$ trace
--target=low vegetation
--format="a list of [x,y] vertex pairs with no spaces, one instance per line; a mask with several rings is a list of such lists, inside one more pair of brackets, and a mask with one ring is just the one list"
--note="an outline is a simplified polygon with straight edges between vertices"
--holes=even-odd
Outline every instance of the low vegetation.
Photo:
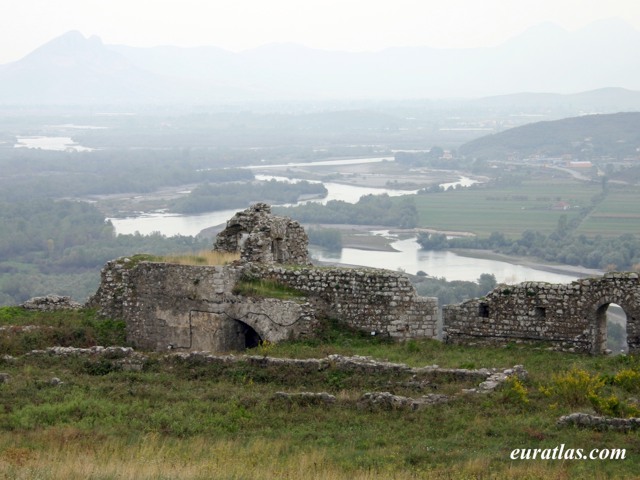
[[231,263],[240,259],[240,253],[235,253],[214,251],[209,249],[192,253],[180,254],[158,255],[150,255],[146,258],[150,261],[164,262],[166,263],[184,265],[192,265],[196,266],[201,265],[209,265],[213,266],[224,265]]
[[[401,344],[350,330],[329,321],[316,339],[258,346],[251,354],[290,357],[324,357],[329,354],[362,355],[419,366],[436,364],[454,368],[507,367],[520,362],[530,374],[526,379],[511,378],[502,389],[488,395],[462,395],[447,403],[412,411],[359,406],[357,401],[364,392],[385,390],[410,397],[443,392],[453,396],[472,384],[445,379],[423,385],[404,384],[392,375],[360,375],[331,367],[302,375],[291,367],[272,368],[240,362],[227,366],[203,362],[197,358],[167,360],[164,355],[151,354],[140,371],[120,368],[115,360],[85,356],[21,355],[0,358],[0,371],[9,377],[0,387],[0,471],[5,478],[80,479],[248,478],[403,479],[429,478],[442,479],[501,478],[513,479],[634,478],[639,468],[638,432],[595,431],[557,426],[558,416],[577,411],[622,415],[636,415],[640,360],[635,356],[597,357],[565,354],[547,350],[544,345],[491,348],[446,345],[433,340],[412,340]],[[625,460],[581,461],[540,460],[512,461],[509,453],[516,448],[553,448],[564,444],[568,448],[626,448]],[[93,312],[29,313],[17,308],[0,308],[1,325],[14,328],[34,324],[72,328],[96,322]],[[276,398],[275,392],[326,391],[338,397],[334,404],[294,403]]]
[[215,184],[206,184],[198,186],[186,196],[172,202],[171,209],[176,212],[186,214],[202,213],[233,208],[246,208],[251,202],[264,202],[278,204],[296,203],[303,196],[323,197],[327,195],[327,190],[322,183],[312,183],[305,181],[294,183],[272,180],[264,182]]
[[254,297],[271,298],[275,298],[285,300],[295,300],[304,296],[305,294],[288,286],[272,280],[266,279],[259,279],[246,277],[240,279],[235,285],[232,292],[237,295],[242,295]]

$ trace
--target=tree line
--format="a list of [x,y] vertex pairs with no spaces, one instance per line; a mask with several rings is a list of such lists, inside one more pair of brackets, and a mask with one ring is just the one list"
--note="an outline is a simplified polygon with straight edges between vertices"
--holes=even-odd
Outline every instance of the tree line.
[[0,301],[0,305],[12,305],[20,303],[31,297],[51,293],[71,295],[75,299],[81,301],[94,292],[98,286],[100,270],[105,263],[113,258],[145,252],[155,254],[194,251],[210,248],[210,241],[187,236],[166,237],[158,233],[146,236],[139,235],[116,235],[113,226],[105,220],[104,216],[93,204],[65,200],[51,201],[35,199],[27,202],[13,203],[0,203]]
[[233,168],[244,163],[251,157],[249,153],[241,152],[231,154],[224,151],[198,151],[188,152],[178,149],[156,150],[112,150],[85,152],[69,152],[43,151],[22,148],[18,149],[0,148],[0,201],[10,202],[27,201],[36,198],[62,198],[134,192],[139,193],[152,192],[163,187],[207,182],[216,183],[235,181],[250,181],[255,178],[250,169]]
[[327,196],[327,189],[320,183],[313,183],[305,181],[293,183],[272,180],[264,182],[213,184],[204,184],[197,187],[186,196],[172,201],[171,210],[178,213],[189,214],[201,213],[238,207],[247,207],[250,203],[258,201],[279,204],[296,203],[300,197],[308,195],[322,197]]
[[430,233],[419,233],[417,241],[424,250],[437,250],[457,248],[490,250],[501,253],[512,255],[534,257],[546,261],[606,270],[637,270],[640,266],[640,240],[632,234],[624,234],[617,237],[603,237],[599,235],[594,237],[588,237],[584,235],[563,234],[557,230],[548,235],[527,229],[518,238],[510,239],[500,232],[494,232],[488,237],[447,238],[444,234]]
[[418,212],[412,197],[404,197],[399,201],[394,201],[386,194],[381,195],[365,195],[355,204],[351,204],[344,201],[333,200],[324,205],[316,203],[309,203],[300,206],[276,209],[279,213],[289,216],[303,223],[328,224],[382,225],[404,228],[414,228],[418,223]]

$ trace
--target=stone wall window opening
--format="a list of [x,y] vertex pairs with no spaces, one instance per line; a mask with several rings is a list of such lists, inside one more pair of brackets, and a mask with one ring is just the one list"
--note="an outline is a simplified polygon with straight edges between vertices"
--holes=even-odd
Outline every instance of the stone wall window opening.
[[478,307],[478,316],[481,318],[489,318],[489,308],[488,304],[484,303],[480,303]]
[[272,240],[272,252],[274,261],[278,263],[283,263],[284,259],[283,242],[283,238],[276,238]]
[[245,232],[240,232],[237,242],[239,251],[242,247],[243,249],[244,245],[249,237],[249,233]]
[[546,318],[546,308],[541,306],[536,306],[534,309],[534,315],[536,319],[542,319]]

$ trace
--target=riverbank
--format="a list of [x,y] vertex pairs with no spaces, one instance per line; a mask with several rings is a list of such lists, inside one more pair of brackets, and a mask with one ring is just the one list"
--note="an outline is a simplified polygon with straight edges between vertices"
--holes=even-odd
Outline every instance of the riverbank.
[[590,269],[585,267],[560,264],[545,263],[544,261],[531,257],[512,256],[487,250],[465,249],[450,249],[450,251],[464,257],[505,262],[514,265],[518,265],[543,271],[563,275],[571,275],[583,278],[600,276],[606,272],[596,269]]

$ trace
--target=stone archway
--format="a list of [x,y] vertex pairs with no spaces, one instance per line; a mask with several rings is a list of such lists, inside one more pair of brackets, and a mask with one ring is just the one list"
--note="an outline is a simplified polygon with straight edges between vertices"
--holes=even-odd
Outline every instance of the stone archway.
[[625,299],[615,298],[602,298],[596,304],[594,317],[591,323],[592,333],[592,337],[591,353],[597,355],[608,352],[607,343],[608,336],[607,332],[608,326],[607,311],[611,305],[618,305],[626,317],[625,333],[627,341],[626,341],[629,353],[633,353],[633,347],[637,352],[638,345],[637,341],[632,343],[633,332],[637,332],[636,320],[633,314],[634,312],[633,308]]
[[178,330],[182,333],[181,342],[174,344],[172,348],[179,349],[207,351],[221,353],[232,351],[240,351],[260,345],[263,339],[257,328],[243,321],[224,314],[202,311],[191,311],[189,324]]
[[244,349],[254,348],[260,345],[263,340],[260,334],[252,327],[244,322],[238,320],[234,320],[238,325],[239,331],[240,343],[244,343]]

